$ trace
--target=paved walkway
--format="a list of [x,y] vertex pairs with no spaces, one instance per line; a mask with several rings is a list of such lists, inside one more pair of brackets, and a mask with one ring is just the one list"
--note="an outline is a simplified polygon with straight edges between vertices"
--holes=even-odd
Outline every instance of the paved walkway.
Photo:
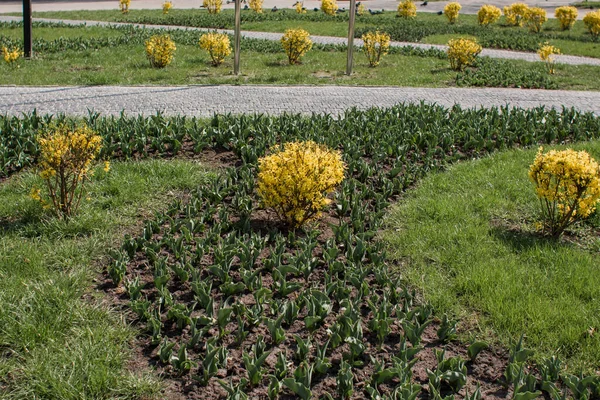
[[[64,20],[40,18],[35,18],[34,21],[57,23],[63,23],[71,25],[104,26],[131,26],[170,30],[193,30],[201,32],[206,31],[215,31],[215,29],[164,25],[150,25],[96,21],[70,20]],[[532,62],[540,61],[539,57],[537,53],[492,49],[483,49],[480,55],[495,58],[521,60]],[[557,63],[576,65],[593,65],[600,66],[600,58],[596,58],[565,55],[556,55],[555,59]],[[277,33],[246,31],[242,31],[242,36],[248,38],[263,39],[268,40],[279,41],[281,37],[282,33]],[[312,42],[323,44],[338,44],[343,45],[347,44],[347,38],[311,35]],[[435,48],[446,51],[447,46],[407,42],[391,42],[390,45],[394,47],[404,47],[409,46],[426,49],[431,48]],[[0,16],[0,21],[22,21],[21,17]],[[362,40],[356,38],[354,42],[356,46],[362,46]],[[216,31],[233,34],[233,30],[216,30]]]
[[314,87],[310,86],[282,87],[258,86],[117,87],[113,86],[79,87],[6,87],[0,87],[0,112],[14,115],[35,110],[39,113],[64,113],[70,115],[87,115],[88,109],[105,114],[117,115],[123,110],[129,114],[153,114],[160,111],[168,115],[184,114],[190,116],[208,117],[216,113],[258,113],[279,114],[285,112],[306,114],[327,112],[337,116],[352,107],[364,109],[374,106],[388,107],[398,103],[424,101],[449,107],[458,104],[465,108],[476,108],[508,105],[525,108],[544,106],[550,108],[574,107],[582,111],[588,111],[600,116],[600,92],[560,91],[509,89],[425,88],[357,87],[325,86]]

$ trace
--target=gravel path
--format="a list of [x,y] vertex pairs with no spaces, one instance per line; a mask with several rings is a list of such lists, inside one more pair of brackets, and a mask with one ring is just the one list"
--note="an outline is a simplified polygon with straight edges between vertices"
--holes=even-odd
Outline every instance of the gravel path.
[[5,87],[0,87],[0,113],[14,115],[35,110],[39,113],[64,113],[70,115],[87,115],[88,109],[105,114],[117,115],[123,110],[129,114],[153,114],[160,111],[168,115],[210,116],[216,113],[259,113],[278,114],[286,112],[308,114],[326,112],[337,116],[353,106],[363,110],[372,106],[387,107],[404,102],[419,102],[436,103],[448,107],[458,104],[465,108],[477,108],[509,105],[517,107],[530,108],[541,106],[558,108],[572,107],[600,115],[600,92],[507,89],[421,88],[314,86],[280,87],[264,86],[197,86],[141,87],[105,86],[83,87]]
[[[96,21],[61,20],[37,18],[33,21],[39,21],[59,23],[60,22],[71,25],[106,26],[112,25],[115,26],[132,25],[138,27],[142,27],[173,30],[181,30],[214,31],[214,29],[161,25],[150,25],[119,23],[112,23]],[[495,58],[521,60],[533,62],[540,61],[536,53],[519,52],[515,51],[491,49],[484,49],[480,55]],[[559,55],[555,57],[557,63],[576,65],[593,65],[600,66],[600,58],[595,58],[565,55]],[[242,37],[279,41],[281,37],[281,33],[256,32],[250,31],[242,31]],[[327,44],[347,44],[347,38],[324,36],[317,36],[311,35],[311,39],[316,43]],[[448,47],[444,45],[435,45],[405,42],[391,42],[391,46],[401,47],[408,46],[416,47],[425,49],[432,48],[437,48],[445,51]],[[0,21],[20,21],[21,17],[0,16]],[[355,39],[355,44],[360,47],[363,42],[359,39]],[[219,30],[217,31],[233,34],[233,30]]]

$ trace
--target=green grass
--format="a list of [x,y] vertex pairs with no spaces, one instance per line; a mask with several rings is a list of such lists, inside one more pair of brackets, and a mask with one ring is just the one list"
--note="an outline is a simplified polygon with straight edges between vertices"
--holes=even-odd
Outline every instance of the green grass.
[[36,398],[59,399],[90,399],[151,397],[160,391],[160,382],[150,372],[140,368],[131,371],[126,367],[130,356],[129,343],[137,333],[123,321],[123,315],[111,310],[93,288],[93,281],[100,272],[101,259],[108,248],[116,245],[123,236],[123,232],[164,207],[165,202],[181,191],[195,188],[213,174],[195,162],[171,161],[116,162],[108,174],[98,170],[89,188],[91,198],[68,224],[42,213],[39,205],[27,196],[32,185],[41,185],[40,179],[28,171],[11,177],[0,186],[0,303],[4,305],[0,309],[0,398],[13,399]]
[[[600,335],[587,335],[590,329],[600,330],[598,303],[600,296],[600,277],[598,273],[600,242],[597,236],[587,237],[586,250],[577,244],[548,239],[535,234],[533,226],[538,215],[538,202],[527,176],[528,168],[535,156],[536,149],[504,152],[476,161],[453,165],[448,171],[428,176],[399,203],[391,209],[383,239],[388,244],[391,260],[397,264],[399,272],[435,306],[439,313],[449,312],[464,319],[465,328],[474,331],[490,332],[506,346],[509,338],[517,338],[525,332],[527,346],[535,348],[538,357],[557,353],[568,359],[569,371],[595,371],[600,362]],[[596,159],[600,159],[600,141],[574,146],[578,149],[587,149]],[[600,216],[596,213],[589,224],[600,228]],[[578,230],[585,239],[585,228]]]

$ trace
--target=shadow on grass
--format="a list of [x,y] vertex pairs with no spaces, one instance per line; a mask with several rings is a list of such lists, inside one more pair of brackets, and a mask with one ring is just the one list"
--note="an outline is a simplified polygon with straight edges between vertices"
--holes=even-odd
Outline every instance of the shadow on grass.
[[562,243],[559,239],[543,235],[537,232],[525,231],[521,229],[495,224],[490,230],[491,235],[495,237],[507,245],[513,250],[518,253],[542,246],[549,246],[553,248],[558,248],[567,245],[566,243]]

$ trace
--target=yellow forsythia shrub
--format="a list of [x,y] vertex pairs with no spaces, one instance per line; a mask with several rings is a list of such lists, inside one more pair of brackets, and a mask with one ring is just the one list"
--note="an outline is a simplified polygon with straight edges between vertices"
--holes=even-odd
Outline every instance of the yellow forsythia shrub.
[[199,43],[200,47],[208,52],[212,60],[212,65],[217,66],[221,64],[227,56],[231,54],[231,48],[230,41],[228,35],[224,34],[216,33],[207,33],[200,36]]
[[449,23],[453,24],[457,21],[460,9],[462,8],[460,4],[457,2],[450,2],[445,6],[443,11],[446,16],[448,19]]
[[169,35],[153,35],[150,39],[146,40],[145,45],[146,54],[152,67],[159,68],[163,68],[170,64],[174,56],[176,48],[175,44]]
[[203,7],[206,8],[209,14],[217,14],[221,12],[222,2],[222,0],[203,0]]
[[362,3],[358,3],[357,5],[357,9],[356,13],[358,16],[362,16],[366,14],[366,8]]
[[483,5],[479,10],[477,14],[478,20],[479,25],[484,26],[488,26],[493,23],[497,22],[501,16],[501,11],[498,7],[491,5]]
[[594,211],[600,196],[600,168],[598,164],[587,152],[570,150],[558,151],[553,150],[544,154],[541,147],[529,171],[529,176],[536,188],[536,193],[540,201],[544,223],[544,231],[556,237],[560,236],[567,227],[577,221],[587,217]]
[[576,21],[578,15],[578,11],[576,7],[570,6],[562,6],[555,9],[555,16],[559,21],[561,30],[568,30],[572,28]]
[[561,54],[559,49],[553,46],[546,43],[538,49],[538,54],[541,60],[544,61],[548,70],[549,74],[554,74],[555,70],[554,69],[554,65],[555,61],[553,56],[556,55]]
[[[41,135],[38,139],[40,154],[38,162],[39,173],[41,177],[47,184],[48,194],[51,203],[47,203],[42,197],[41,190],[33,188],[30,195],[34,199],[49,207],[53,207],[58,216],[66,219],[76,212],[83,194],[86,181],[91,175],[90,169],[101,148],[102,138],[86,126],[72,129],[64,125],[60,125]],[[107,163],[104,170],[108,170]]]
[[15,62],[21,57],[22,53],[19,48],[14,48],[10,51],[7,47],[3,46],[2,49],[3,58],[6,63],[10,65],[14,65]]
[[321,0],[321,7],[320,7],[323,12],[328,15],[335,15],[338,9],[338,6],[335,0]]
[[509,6],[504,7],[504,11],[505,19],[507,24],[513,26],[522,26],[524,22],[524,18],[527,11],[529,7],[523,3],[514,3]]
[[171,1],[165,1],[162,5],[163,14],[168,14],[171,9],[172,9],[173,5]]
[[387,54],[389,50],[390,41],[390,37],[388,34],[377,31],[375,32],[369,32],[362,35],[363,45],[363,50],[368,58],[369,64],[372,68],[378,65],[381,57]]
[[306,14],[307,11],[306,10],[303,2],[298,1],[294,4],[295,10],[298,14]]
[[482,48],[476,41],[468,39],[461,38],[457,39],[453,39],[449,40],[447,53],[451,68],[457,71],[462,71],[468,66],[474,65],[477,55],[481,52]]
[[306,30],[300,29],[287,29],[281,39],[282,45],[288,57],[289,64],[296,64],[303,55],[312,48],[312,42],[310,39],[310,34]]
[[119,3],[121,12],[124,13],[128,13],[131,0],[120,0]]
[[542,31],[542,26],[547,20],[547,15],[545,10],[541,8],[537,7],[531,7],[527,9],[524,18],[527,26],[531,32],[538,33]]
[[263,0],[250,0],[249,3],[249,7],[257,13],[263,13]]
[[415,4],[412,0],[404,0],[399,3],[397,10],[397,14],[399,17],[406,18],[415,18],[417,14],[417,8]]
[[600,10],[598,11],[590,12],[585,15],[583,19],[584,24],[592,36],[596,37],[600,36]]
[[277,152],[259,159],[259,166],[257,192],[264,206],[273,209],[283,221],[293,227],[299,227],[309,221],[318,217],[322,209],[330,202],[326,197],[344,178],[344,165],[339,151],[335,151],[311,141],[286,143],[282,151]]

